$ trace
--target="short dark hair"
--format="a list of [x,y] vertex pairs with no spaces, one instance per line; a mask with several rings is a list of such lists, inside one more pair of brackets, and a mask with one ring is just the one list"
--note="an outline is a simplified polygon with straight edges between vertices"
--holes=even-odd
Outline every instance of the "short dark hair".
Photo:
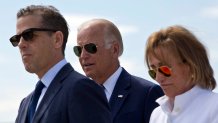
[[53,6],[49,5],[50,6],[38,5],[31,5],[20,9],[17,14],[17,19],[23,16],[29,15],[32,14],[40,14],[42,18],[42,24],[41,26],[51,29],[57,30],[62,32],[64,37],[63,36],[64,41],[63,42],[62,49],[63,55],[65,50],[67,41],[68,40],[69,30],[67,22],[64,17],[60,14],[59,10],[57,9]]

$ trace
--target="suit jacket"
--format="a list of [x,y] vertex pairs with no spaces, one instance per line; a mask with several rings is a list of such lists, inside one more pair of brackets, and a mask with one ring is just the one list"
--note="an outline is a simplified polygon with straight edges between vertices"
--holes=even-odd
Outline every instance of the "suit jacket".
[[155,108],[159,105],[154,101],[158,98],[163,95],[163,92],[161,88],[157,85],[144,79],[131,75],[124,69],[123,69],[120,76],[119,77],[115,86],[109,102],[110,104],[111,109],[113,117],[113,123],[149,123],[150,116],[154,108]]
[[[104,94],[102,88],[93,81],[89,79],[75,71],[69,63],[61,69],[55,77],[53,81],[52,81],[39,105],[37,110],[33,118],[33,123],[112,123],[111,113],[110,113],[108,104]],[[23,99],[20,105],[17,118],[16,119],[16,123],[25,123],[26,121],[28,107],[32,96],[32,93],[27,96],[27,97]]]

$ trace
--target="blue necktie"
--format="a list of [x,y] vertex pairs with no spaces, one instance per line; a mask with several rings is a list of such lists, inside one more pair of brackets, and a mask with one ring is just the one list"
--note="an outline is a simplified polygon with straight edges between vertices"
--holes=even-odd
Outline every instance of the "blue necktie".
[[44,89],[44,85],[40,80],[37,84],[31,100],[28,111],[28,123],[31,123],[32,121],[32,119],[34,115],[38,100],[41,94],[43,87]]

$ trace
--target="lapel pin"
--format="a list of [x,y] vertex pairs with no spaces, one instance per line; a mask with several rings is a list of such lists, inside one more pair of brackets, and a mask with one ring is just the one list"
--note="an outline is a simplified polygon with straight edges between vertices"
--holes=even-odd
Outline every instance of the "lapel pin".
[[124,96],[122,95],[118,95],[118,98],[122,98]]

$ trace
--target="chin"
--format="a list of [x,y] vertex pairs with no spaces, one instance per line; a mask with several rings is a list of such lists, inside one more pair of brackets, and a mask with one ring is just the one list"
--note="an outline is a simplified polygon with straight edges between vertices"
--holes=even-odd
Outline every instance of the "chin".
[[29,68],[25,67],[26,71],[28,71],[30,73],[36,73],[34,71]]
[[89,74],[86,74],[87,77],[92,78],[93,78],[93,76]]
[[91,73],[86,73],[86,76],[94,80],[95,78],[95,76]]

